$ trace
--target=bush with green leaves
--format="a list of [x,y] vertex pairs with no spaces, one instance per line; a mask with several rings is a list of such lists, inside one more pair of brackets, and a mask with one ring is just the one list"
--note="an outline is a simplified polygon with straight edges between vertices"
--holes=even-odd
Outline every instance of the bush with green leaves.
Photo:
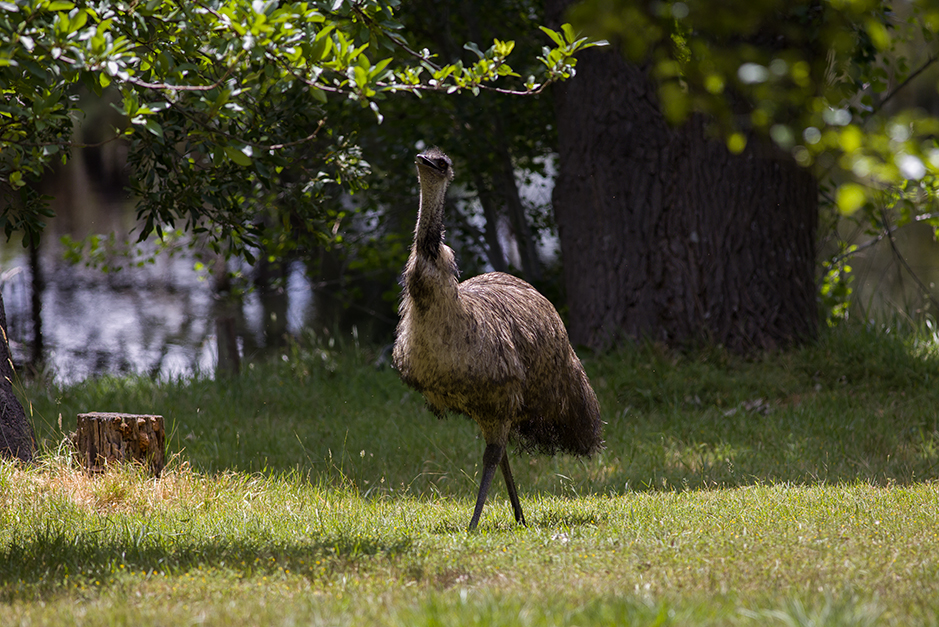
[[116,107],[128,123],[103,141],[128,140],[131,188],[138,199],[139,239],[178,225],[207,237],[214,249],[251,255],[267,222],[324,240],[334,237],[326,210],[341,192],[351,193],[363,187],[368,169],[352,129],[337,115],[330,117],[326,104],[341,102],[372,111],[376,125],[382,121],[381,104],[406,94],[492,90],[515,95],[537,94],[549,83],[572,76],[576,52],[593,44],[566,26],[557,33],[548,29],[540,76],[519,77],[507,62],[514,42],[497,40],[484,50],[474,42],[464,44],[478,57],[474,63],[438,63],[430,50],[414,50],[401,29],[398,1],[368,0],[349,2],[195,1],[103,2],[56,0],[0,1],[0,190],[5,201],[0,217],[5,233],[24,232],[26,241],[36,242],[50,213],[35,184],[54,160],[65,160],[74,144],[72,134],[81,90],[100,94],[109,89],[120,92]]

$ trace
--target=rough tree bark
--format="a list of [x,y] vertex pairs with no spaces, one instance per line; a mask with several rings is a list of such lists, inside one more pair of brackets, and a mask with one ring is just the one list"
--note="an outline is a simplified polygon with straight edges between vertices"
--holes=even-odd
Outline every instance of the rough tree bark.
[[624,336],[650,339],[678,347],[699,342],[720,343],[737,352],[786,346],[815,337],[817,324],[814,279],[814,231],[817,221],[817,186],[814,178],[785,155],[751,137],[745,152],[733,156],[721,141],[709,138],[706,119],[698,114],[678,128],[668,125],[659,109],[655,88],[643,68],[629,64],[615,51],[592,49],[579,57],[576,78],[554,87],[559,135],[559,173],[552,199],[560,235],[570,314],[570,335],[572,342],[603,349]]
[[35,450],[35,437],[33,429],[26,417],[24,409],[14,394],[12,383],[14,375],[12,357],[9,345],[6,320],[2,294],[0,294],[0,456],[16,458],[28,462],[32,460]]

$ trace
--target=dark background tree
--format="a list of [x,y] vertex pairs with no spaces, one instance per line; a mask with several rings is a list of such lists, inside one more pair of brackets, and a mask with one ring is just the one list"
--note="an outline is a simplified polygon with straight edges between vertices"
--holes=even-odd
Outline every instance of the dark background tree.
[[[865,2],[843,6],[820,2],[712,2],[708,0],[650,3],[627,0],[570,2],[548,0],[548,24],[569,19],[592,35],[610,38],[616,49],[585,52],[574,80],[555,86],[560,162],[553,203],[562,244],[572,340],[601,349],[621,337],[646,337],[679,346],[700,342],[718,342],[738,351],[791,345],[815,337],[818,316],[817,287],[833,276],[816,274],[819,197],[835,214],[852,215],[863,207],[871,224],[888,224],[887,212],[899,221],[935,220],[931,198],[935,198],[934,122],[918,110],[881,115],[883,102],[935,60],[935,5],[899,16],[889,2]],[[922,40],[932,46],[918,69],[912,68],[903,44]],[[818,195],[818,179],[823,180],[825,193]]]
[[33,429],[25,414],[24,408],[13,392],[13,383],[14,377],[13,362],[8,339],[6,318],[2,295],[0,295],[0,457],[16,458],[28,462],[32,460],[35,449],[35,437]]
[[[779,347],[815,337],[816,330],[814,230],[817,222],[817,186],[811,174],[770,143],[754,138],[740,154],[730,153],[725,142],[709,133],[707,116],[696,114],[675,127],[666,120],[651,73],[652,64],[628,64],[621,49],[589,51],[582,56],[575,79],[555,87],[560,163],[553,199],[563,252],[572,341],[605,349],[622,336],[652,339],[679,346],[695,342],[716,342],[738,351]],[[564,12],[567,2],[550,2],[549,11],[556,22]]]

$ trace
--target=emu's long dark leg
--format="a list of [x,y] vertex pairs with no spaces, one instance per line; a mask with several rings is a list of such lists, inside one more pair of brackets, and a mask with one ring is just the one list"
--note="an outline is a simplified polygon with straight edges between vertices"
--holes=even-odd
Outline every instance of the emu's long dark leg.
[[516,487],[509,463],[507,450],[502,456],[501,465],[502,473],[504,477],[509,495],[513,508],[516,522],[527,526],[524,517],[520,503]]
[[478,494],[473,516],[467,530],[472,531],[477,527],[490,486],[497,467],[504,456],[505,446],[497,444],[491,443],[486,446],[483,458],[484,466]]

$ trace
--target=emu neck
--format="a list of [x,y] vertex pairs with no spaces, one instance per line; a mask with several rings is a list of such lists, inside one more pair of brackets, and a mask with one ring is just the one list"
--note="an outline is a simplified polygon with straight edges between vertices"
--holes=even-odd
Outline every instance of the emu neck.
[[419,170],[420,182],[420,203],[417,227],[415,233],[415,249],[420,255],[433,260],[437,259],[443,239],[444,230],[443,219],[443,212],[447,187],[447,182],[433,177]]

